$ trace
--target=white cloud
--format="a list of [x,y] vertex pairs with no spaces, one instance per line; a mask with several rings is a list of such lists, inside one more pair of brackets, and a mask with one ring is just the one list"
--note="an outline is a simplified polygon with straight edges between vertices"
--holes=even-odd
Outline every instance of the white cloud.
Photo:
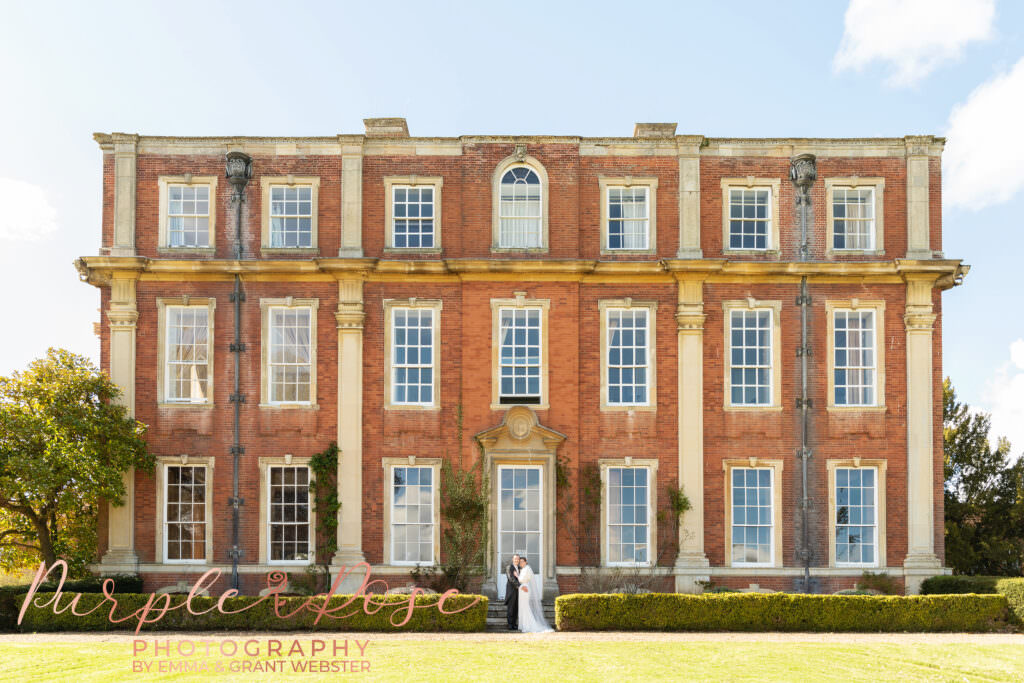
[[1013,342],[1010,346],[1010,361],[1004,364],[986,385],[985,400],[991,408],[991,419],[990,440],[994,446],[998,437],[1003,436],[1007,437],[1011,443],[1013,456],[1019,456],[1024,450],[1024,337]]
[[1024,57],[1008,72],[1000,74],[976,88],[963,104],[958,105],[951,111],[947,133],[948,142],[943,162],[944,172],[944,202],[951,206],[960,206],[976,209],[1008,200],[1024,187],[1024,139],[1020,134],[1020,112],[1024,110]]
[[57,229],[56,211],[50,203],[43,188],[30,183],[14,179],[0,177],[0,206],[4,207],[0,214],[0,240],[33,241],[48,236]]
[[894,69],[885,82],[891,86],[909,86],[924,78],[944,62],[960,59],[965,44],[991,38],[994,13],[994,0],[851,0],[845,15],[845,28],[839,49],[834,58],[834,67],[837,72],[847,69],[860,70],[874,61],[888,63]]

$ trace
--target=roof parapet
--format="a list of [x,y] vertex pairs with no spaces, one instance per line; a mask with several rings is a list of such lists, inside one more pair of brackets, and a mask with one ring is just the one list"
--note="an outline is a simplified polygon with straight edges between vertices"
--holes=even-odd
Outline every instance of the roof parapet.
[[675,136],[677,126],[676,122],[653,123],[639,123],[635,123],[633,137],[636,138],[671,138]]
[[366,137],[381,138],[406,138],[410,137],[407,125],[406,119],[399,117],[394,117],[390,118],[368,118],[363,120],[365,127],[365,133]]

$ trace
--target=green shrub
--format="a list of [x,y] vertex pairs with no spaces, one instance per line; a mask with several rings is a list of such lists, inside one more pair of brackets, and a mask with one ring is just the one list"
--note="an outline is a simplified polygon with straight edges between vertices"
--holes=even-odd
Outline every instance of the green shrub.
[[900,586],[893,577],[884,572],[875,573],[868,571],[862,573],[861,580],[857,582],[856,589],[864,591],[875,590],[886,595],[898,595],[903,593]]
[[[17,630],[17,618],[21,608],[23,595],[31,588],[29,584],[0,587],[0,632]],[[65,582],[62,589],[65,594],[82,593],[88,593],[93,594],[102,592],[102,584],[106,577],[89,577],[84,579],[68,581]],[[140,593],[143,589],[142,580],[138,575],[112,575],[115,590],[127,593]],[[39,593],[56,591],[57,583],[48,581],[40,585],[38,589]]]
[[1020,578],[1007,578],[997,581],[996,585],[996,589],[998,593],[1006,597],[1010,610],[1015,616],[1018,623],[1024,624],[1024,577]]
[[556,599],[556,626],[560,630],[748,631],[772,631],[879,632],[988,631],[1006,628],[1009,618],[1007,597],[1002,595],[886,596],[811,595],[776,593],[767,593],[697,595],[675,594],[607,595],[581,594],[561,596]]
[[[383,608],[368,616],[363,608],[365,598],[359,597],[333,617],[325,616],[315,626],[316,613],[304,609],[291,618],[277,617],[272,597],[238,614],[229,614],[261,600],[256,596],[240,596],[224,600],[224,613],[216,609],[207,614],[192,615],[184,607],[167,613],[156,623],[147,623],[141,629],[145,631],[211,630],[278,631],[483,631],[486,626],[487,597],[470,595],[453,595],[446,600],[445,609],[449,612],[463,608],[479,598],[477,605],[456,614],[442,614],[436,607],[438,595],[418,595],[415,601],[417,607],[408,623],[397,628],[389,621],[400,605],[408,605],[409,595],[377,595],[372,597],[376,604],[386,603]],[[131,618],[119,624],[109,622],[110,604],[105,605],[88,616],[74,616],[69,609],[59,614],[53,614],[53,605],[39,609],[35,604],[48,601],[53,594],[37,593],[19,628],[24,632],[59,631],[98,631],[135,630],[139,619]],[[145,605],[150,598],[150,594],[114,594],[118,602],[114,617],[121,618],[130,615]],[[282,616],[299,609],[308,598],[304,596],[280,598]],[[76,607],[79,613],[87,612],[104,600],[102,595],[84,594]],[[215,607],[219,598],[195,597],[190,604],[197,613]],[[333,596],[330,608],[339,607],[352,596]],[[185,599],[186,595],[172,595],[171,607],[176,606]],[[65,593],[61,598],[60,607],[68,605],[73,597]],[[155,616],[162,601],[162,596],[154,604],[150,619]],[[24,596],[19,594],[14,619],[20,609]],[[400,622],[405,616],[404,609],[395,619]],[[314,605],[322,605],[322,598],[314,601]],[[340,619],[335,617],[350,614],[348,618]]]
[[941,575],[928,578],[921,583],[921,594],[996,594],[996,583],[1000,577],[986,576],[951,575]]

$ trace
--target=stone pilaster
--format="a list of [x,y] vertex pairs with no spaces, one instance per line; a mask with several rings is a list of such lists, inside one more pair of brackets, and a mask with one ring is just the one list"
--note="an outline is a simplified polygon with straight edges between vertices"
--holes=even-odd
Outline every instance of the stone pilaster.
[[[114,272],[111,281],[111,300],[107,315],[110,331],[109,358],[109,371],[111,378],[122,390],[121,403],[126,406],[129,415],[134,416],[134,400],[136,360],[136,329],[138,314],[136,303],[136,283],[137,273],[124,273]],[[125,494],[123,506],[108,505],[108,548],[101,560],[100,569],[105,573],[135,573],[138,569],[138,559],[134,546],[134,470],[123,474]]]
[[698,259],[703,257],[700,240],[700,149],[704,139],[703,136],[680,136],[678,140],[679,158],[679,193],[680,239],[677,259]]
[[[337,550],[331,564],[338,566],[348,566],[365,561],[362,548],[362,371],[364,310],[363,303],[363,280],[358,277],[339,279],[339,301],[336,316],[338,339],[338,410],[337,439],[340,452],[337,472],[338,492],[341,504],[339,515]],[[362,581],[362,574],[350,576],[342,585],[341,593],[348,589],[355,590]]]
[[362,232],[362,179],[363,157],[363,136],[345,136],[340,139],[342,151],[341,189],[342,237],[338,257],[363,257],[363,251],[361,242]]
[[139,136],[134,134],[114,133],[110,136],[114,150],[114,227],[113,242],[110,252],[111,256],[135,256],[136,173],[136,155]]
[[904,563],[907,594],[919,592],[921,581],[942,571],[941,563],[935,554],[934,485],[935,457],[933,439],[933,326],[936,319],[933,309],[931,296],[935,278],[932,274],[911,275],[907,274],[907,299],[905,316],[907,361],[907,456],[908,490],[907,509],[908,551]]
[[929,187],[929,156],[930,146],[933,141],[932,136],[907,136],[905,140],[907,165],[906,175],[907,191],[907,259],[931,259],[933,255],[930,246]]
[[683,515],[679,533],[679,552],[676,562],[676,592],[700,592],[699,581],[709,581],[709,562],[704,552],[703,441],[703,335],[705,316],[703,309],[703,275],[679,274],[679,297],[676,316],[678,328],[678,458],[679,484],[691,504],[691,509]]

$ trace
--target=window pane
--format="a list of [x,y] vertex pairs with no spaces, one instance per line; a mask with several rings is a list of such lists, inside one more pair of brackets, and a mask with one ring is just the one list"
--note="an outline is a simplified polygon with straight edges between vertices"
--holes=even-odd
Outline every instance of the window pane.
[[400,562],[429,564],[433,562],[433,503],[432,472],[429,467],[410,467],[402,466],[393,468],[393,485],[391,521],[392,555],[394,561]]
[[837,500],[835,526],[837,562],[873,564],[875,560],[876,493],[874,468],[837,468],[835,474],[836,500]]
[[772,323],[772,311],[764,309],[732,310],[729,314],[730,336],[731,346],[729,352],[731,367],[730,377],[731,387],[730,398],[732,405],[770,405],[772,400]]
[[646,563],[648,559],[646,551],[646,540],[648,536],[649,524],[647,511],[648,489],[648,474],[646,468],[611,467],[608,471],[608,535],[608,561],[612,563],[629,564]]
[[269,312],[270,327],[269,372],[270,377],[269,386],[270,401],[276,403],[311,402],[312,362],[312,307],[272,307]]
[[432,248],[434,244],[434,195],[432,187],[422,186],[396,186],[393,191],[392,219],[392,246],[399,248]]
[[165,537],[167,541],[166,559],[170,561],[200,561],[206,558],[206,479],[204,466],[167,466],[165,488]]
[[649,228],[648,187],[636,187],[634,188],[608,188],[608,249],[645,250],[649,248]]
[[772,481],[771,470],[767,468],[734,468],[732,478],[731,504],[732,526],[732,563],[770,563],[772,558],[773,512]]
[[874,219],[874,188],[834,188],[832,200],[833,230],[833,248],[839,250],[870,250],[875,248],[874,243],[875,226]]
[[269,467],[270,492],[269,505],[269,518],[270,560],[275,561],[302,561],[311,559],[312,549],[310,545],[309,521],[310,517],[309,474],[308,468],[304,466]]
[[647,405],[647,367],[648,309],[608,309],[606,316],[607,336],[607,374],[608,395],[607,400],[610,405]]
[[166,219],[167,231],[167,246],[182,247],[205,248],[209,246],[208,231],[210,213],[209,190],[208,185],[169,185]]
[[392,402],[398,404],[432,405],[433,400],[434,357],[433,348],[433,337],[434,311],[429,309],[394,308],[392,312],[391,348],[392,368]]
[[729,248],[736,249],[767,250],[771,221],[770,191],[762,189],[729,189]]
[[499,360],[500,397],[510,402],[537,403],[540,399],[541,355],[541,308],[527,308],[525,309],[500,309],[499,314],[500,327],[499,336],[500,341]]
[[515,167],[508,170],[502,177],[499,194],[499,246],[505,248],[537,248],[542,246],[542,210],[541,185],[539,177],[533,170],[526,167]]
[[861,311],[837,310],[832,314],[835,331],[833,342],[834,386],[834,404],[839,405],[876,405],[875,395],[874,310]]
[[204,403],[208,401],[208,317],[209,309],[205,306],[168,306],[166,310],[165,327],[166,344],[165,353],[165,399],[169,402]]
[[270,213],[271,233],[271,247],[312,247],[312,221],[314,209],[312,202],[312,186],[285,187],[276,186],[271,189]]

